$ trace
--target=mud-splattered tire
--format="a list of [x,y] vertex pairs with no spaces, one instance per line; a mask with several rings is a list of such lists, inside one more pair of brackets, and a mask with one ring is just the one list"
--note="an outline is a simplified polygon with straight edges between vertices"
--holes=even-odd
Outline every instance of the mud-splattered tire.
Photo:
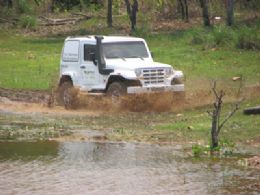
[[66,109],[72,109],[76,108],[77,102],[77,91],[73,86],[72,82],[68,81],[65,82],[61,84],[59,91],[59,98],[61,103],[65,108]]
[[122,104],[122,98],[127,92],[127,88],[125,84],[121,82],[114,82],[110,84],[108,88],[106,93],[107,95],[107,96],[111,97],[111,101],[113,105],[113,106],[120,107]]

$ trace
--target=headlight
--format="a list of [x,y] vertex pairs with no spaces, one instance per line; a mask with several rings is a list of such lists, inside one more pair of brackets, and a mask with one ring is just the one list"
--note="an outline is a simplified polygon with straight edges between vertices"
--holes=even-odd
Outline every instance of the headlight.
[[135,69],[135,73],[137,77],[140,77],[142,74],[142,70],[140,69]]
[[167,68],[166,67],[165,72],[166,77],[168,77],[172,75],[173,73],[173,68]]

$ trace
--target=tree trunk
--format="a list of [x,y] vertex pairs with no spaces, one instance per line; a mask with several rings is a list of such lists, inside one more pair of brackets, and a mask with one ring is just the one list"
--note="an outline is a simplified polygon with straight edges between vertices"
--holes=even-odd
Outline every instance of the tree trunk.
[[112,0],[108,0],[108,4],[107,7],[108,5],[107,10],[107,23],[108,27],[112,27]]
[[134,31],[135,30],[136,22],[136,15],[138,11],[138,4],[137,0],[134,0],[134,2],[132,6],[131,22],[131,30]]
[[205,27],[206,26],[210,26],[210,22],[208,10],[208,0],[200,0],[201,7],[202,9],[202,14]]
[[185,18],[185,14],[184,7],[182,0],[178,0],[179,5],[181,12],[182,20],[186,19]]
[[185,21],[188,22],[189,20],[188,7],[187,0],[184,0],[185,12]]
[[227,0],[227,24],[228,26],[232,26],[234,22],[234,1],[232,0]]
[[134,0],[133,5],[130,4],[129,0],[125,0],[125,4],[126,4],[127,11],[131,24],[131,30],[133,31],[135,30],[136,22],[136,15],[138,11],[138,1],[136,0]]
[[0,5],[5,6],[9,7],[7,8],[12,8],[13,7],[13,3],[12,0],[2,0],[1,2],[0,0]]
[[212,120],[211,135],[212,140],[211,141],[211,148],[215,148],[218,147],[218,132],[217,134],[218,130],[218,111],[216,110],[213,111]]
[[127,13],[130,19],[131,13],[131,5],[129,1],[130,0],[125,0],[126,7],[127,11]]

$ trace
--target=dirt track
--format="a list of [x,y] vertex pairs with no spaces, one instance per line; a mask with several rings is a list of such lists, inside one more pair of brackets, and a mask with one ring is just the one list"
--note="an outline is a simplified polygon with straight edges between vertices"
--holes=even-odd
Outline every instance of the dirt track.
[[[52,113],[63,114],[69,113],[70,114],[78,114],[82,113],[85,114],[89,113],[94,115],[100,112],[114,111],[118,111],[111,108],[111,102],[106,98],[98,97],[91,97],[79,96],[79,105],[77,111],[69,111],[60,106],[58,106],[55,102],[53,107],[51,108],[48,107],[49,103],[51,97],[50,92],[46,91],[28,90],[20,90],[0,89],[0,110],[8,110],[27,113],[34,112]],[[172,94],[160,94],[153,96],[149,95],[141,96],[133,96],[123,99],[124,103],[124,107],[120,111],[131,111],[143,112],[147,111],[160,112],[168,111],[179,112],[183,111],[185,109],[190,109],[211,104],[214,100],[213,96],[210,89],[206,90],[186,91],[185,100],[172,97]],[[224,100],[226,102],[231,102],[243,98],[247,99],[256,98],[260,98],[260,86],[258,85],[256,86],[251,86],[244,88],[240,94],[237,93],[237,90],[231,89],[226,89],[226,96]]]

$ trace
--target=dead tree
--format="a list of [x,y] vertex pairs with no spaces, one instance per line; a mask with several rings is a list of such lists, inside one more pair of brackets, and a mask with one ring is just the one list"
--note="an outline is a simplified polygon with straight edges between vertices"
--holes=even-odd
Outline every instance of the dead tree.
[[132,5],[129,1],[130,0],[125,0],[126,7],[127,11],[131,24],[131,30],[134,31],[135,31],[136,21],[136,17],[138,10],[138,2],[137,0],[133,0],[133,1]]
[[216,86],[216,81],[214,81],[212,89],[213,92],[215,97],[215,101],[213,105],[213,111],[207,113],[211,116],[212,120],[211,133],[211,149],[213,150],[218,147],[219,135],[220,131],[224,125],[235,113],[239,108],[239,106],[241,102],[236,103],[234,106],[234,107],[223,120],[224,121],[220,121],[221,119],[221,113],[223,102],[223,98],[225,94],[226,93],[222,90],[221,90],[218,92],[217,93]]

